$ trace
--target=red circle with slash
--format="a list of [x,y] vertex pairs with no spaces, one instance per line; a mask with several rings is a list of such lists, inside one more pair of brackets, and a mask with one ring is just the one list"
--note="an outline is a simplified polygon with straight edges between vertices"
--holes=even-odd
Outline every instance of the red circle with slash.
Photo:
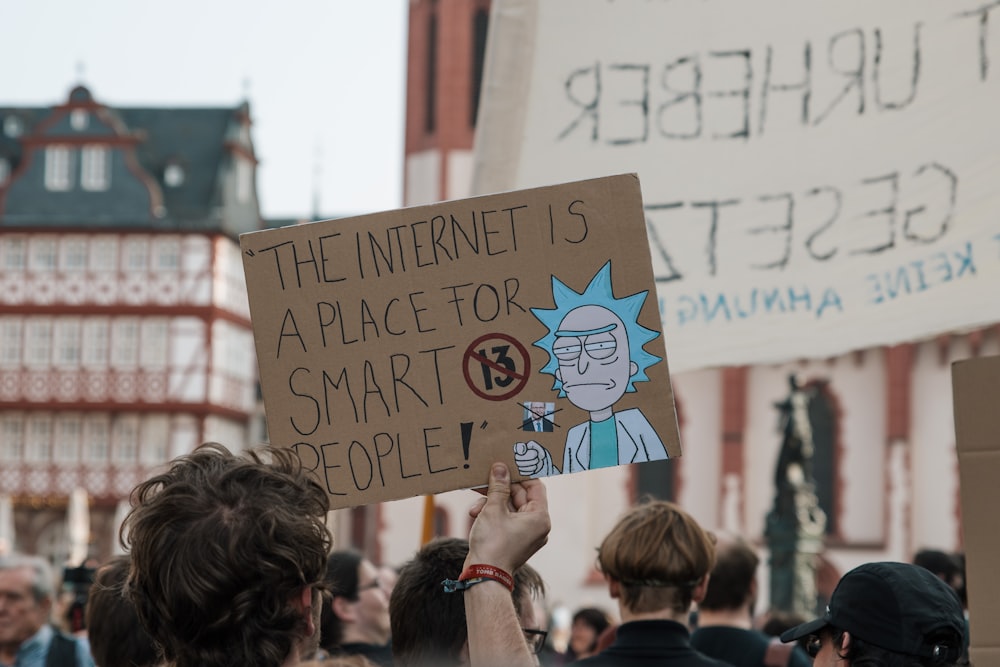
[[521,392],[526,385],[530,372],[530,357],[527,349],[516,339],[508,335],[500,333],[485,334],[474,340],[467,348],[463,357],[463,372],[468,387],[478,396],[486,400],[497,401],[507,400]]

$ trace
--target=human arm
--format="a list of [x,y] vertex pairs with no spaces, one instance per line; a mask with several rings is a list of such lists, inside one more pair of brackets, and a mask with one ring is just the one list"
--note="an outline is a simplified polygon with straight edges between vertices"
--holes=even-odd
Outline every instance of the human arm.
[[[479,501],[469,514],[475,519],[469,537],[470,549],[465,565],[486,563],[512,574],[546,543],[551,524],[544,485],[536,479],[512,484],[506,464],[496,463],[492,466],[486,498]],[[470,587],[464,591],[470,661],[473,667],[528,667],[537,664],[527,645],[514,606],[510,590],[497,581],[489,580]]]

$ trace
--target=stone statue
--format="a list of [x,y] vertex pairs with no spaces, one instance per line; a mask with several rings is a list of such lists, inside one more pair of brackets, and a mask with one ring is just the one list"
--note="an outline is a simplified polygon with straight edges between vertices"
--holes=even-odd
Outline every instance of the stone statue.
[[815,480],[813,474],[813,441],[808,409],[813,392],[801,388],[792,374],[789,378],[789,396],[775,405],[779,412],[782,441],[775,470],[775,494],[774,505],[767,517],[765,534],[771,554],[771,608],[814,616],[817,598],[815,584],[816,558],[822,549],[826,520],[815,493]]

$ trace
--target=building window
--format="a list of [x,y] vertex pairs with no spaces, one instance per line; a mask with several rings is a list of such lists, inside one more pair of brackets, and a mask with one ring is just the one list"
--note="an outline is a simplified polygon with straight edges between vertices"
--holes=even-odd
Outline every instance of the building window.
[[118,259],[117,255],[118,249],[117,238],[112,236],[98,237],[91,241],[91,251],[89,259],[89,267],[90,271],[109,272],[117,270],[118,266]]
[[82,345],[80,321],[76,319],[60,319],[55,322],[56,356],[57,364],[61,366],[79,366],[81,359],[81,349]]
[[185,182],[185,173],[183,167],[178,164],[168,164],[164,170],[164,184],[172,189],[180,186]]
[[26,266],[27,248],[27,244],[25,238],[14,237],[2,239],[4,250],[4,268],[11,270],[24,270]]
[[168,340],[168,321],[164,318],[150,318],[142,322],[142,328],[139,363],[143,367],[151,370],[164,368],[167,364]]
[[45,167],[45,188],[51,191],[66,191],[70,190],[73,178],[72,167],[72,150],[69,146],[61,145],[53,145],[46,148]]
[[82,109],[75,109],[70,114],[70,125],[74,130],[81,131],[87,128],[89,123],[89,116],[88,112]]
[[50,417],[46,415],[39,415],[29,418],[25,442],[25,454],[24,458],[25,462],[42,463],[51,461],[52,427],[52,422]]
[[9,462],[20,462],[23,457],[24,429],[22,417],[17,414],[7,414],[0,417],[0,461]]
[[22,135],[24,131],[24,125],[22,119],[13,115],[9,115],[4,118],[3,131],[7,137],[16,139]]
[[74,463],[79,461],[79,457],[81,437],[81,423],[79,417],[64,417],[57,420],[55,443],[55,460],[59,463]]
[[168,457],[169,427],[169,420],[166,415],[151,415],[144,420],[143,427],[142,447],[140,457],[142,463],[148,465],[154,465],[166,462]]
[[109,321],[104,318],[97,318],[84,321],[82,328],[82,362],[85,367],[98,368],[106,368],[109,360],[110,339],[109,334]]
[[140,328],[138,320],[133,318],[122,318],[114,321],[112,328],[112,344],[111,348],[112,360],[112,366],[120,368],[134,368],[138,362]]
[[61,266],[64,271],[73,272],[81,271],[86,268],[87,254],[87,250],[86,239],[79,237],[71,237],[63,240],[62,245],[62,259]]
[[114,463],[125,464],[135,464],[138,460],[138,449],[139,424],[137,416],[131,415],[121,417],[116,421],[113,428],[112,459]]
[[87,191],[104,191],[108,189],[110,184],[110,166],[109,151],[106,146],[98,145],[87,145],[81,149],[81,187]]
[[178,269],[180,265],[180,242],[178,238],[174,237],[164,237],[158,239],[155,243],[155,269],[158,271],[174,271]]
[[10,162],[6,159],[0,157],[0,186],[5,185],[9,177],[10,169]]
[[109,458],[110,444],[109,429],[107,419],[103,417],[89,418],[84,422],[83,437],[83,446],[84,458],[87,463],[104,464],[108,462]]
[[428,22],[426,63],[425,114],[425,132],[430,135],[436,130],[436,93],[437,85],[438,25],[436,11],[432,9]]
[[470,126],[475,128],[480,100],[488,29],[489,13],[487,9],[480,8],[474,12],[473,23],[473,41],[471,94],[470,121]]
[[22,335],[22,320],[14,317],[2,317],[0,320],[0,365],[7,367],[16,367],[20,365],[21,359]]
[[148,262],[149,244],[147,238],[131,238],[126,241],[125,254],[125,269],[128,271],[145,271],[148,266]]
[[50,354],[52,346],[52,321],[47,319],[34,319],[27,322],[27,333],[25,363],[30,366],[46,366],[50,364]]
[[30,269],[36,271],[55,271],[57,266],[58,250],[58,245],[55,237],[47,235],[34,238],[31,243]]

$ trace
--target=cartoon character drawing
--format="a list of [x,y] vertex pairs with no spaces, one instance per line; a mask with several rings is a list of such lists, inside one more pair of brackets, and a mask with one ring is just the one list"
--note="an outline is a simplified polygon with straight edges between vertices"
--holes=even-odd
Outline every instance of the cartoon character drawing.
[[648,380],[645,370],[662,359],[644,350],[643,346],[660,335],[636,322],[648,291],[617,299],[613,294],[609,261],[597,272],[583,293],[577,293],[553,276],[552,286],[555,309],[531,308],[532,313],[550,331],[533,344],[550,353],[550,362],[540,370],[555,377],[553,388],[577,407],[589,413],[589,420],[568,429],[562,469],[555,466],[548,451],[534,440],[514,444],[515,461],[522,476],[540,477],[629,463],[666,459],[668,455],[661,439],[638,408],[614,412],[613,406],[627,393],[636,391],[633,383]]

